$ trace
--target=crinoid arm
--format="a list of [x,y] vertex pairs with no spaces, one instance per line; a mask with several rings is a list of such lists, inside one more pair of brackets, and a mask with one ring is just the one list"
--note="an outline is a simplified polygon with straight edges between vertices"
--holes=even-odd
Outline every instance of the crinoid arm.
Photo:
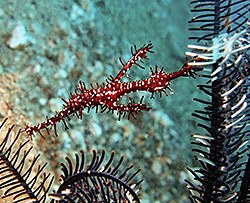
[[[49,174],[45,173],[44,170],[46,166],[46,163],[42,165],[38,165],[38,161],[40,154],[37,155],[29,161],[29,156],[31,155],[32,147],[28,147],[29,140],[23,142],[18,144],[21,133],[20,129],[17,133],[13,124],[6,132],[7,132],[0,144],[0,189],[4,189],[4,195],[1,197],[4,199],[8,197],[12,197],[14,203],[26,203],[28,202],[45,203],[46,201],[47,194],[53,181],[53,177]],[[2,134],[4,130],[4,125],[6,125],[7,119],[5,119],[0,126],[0,133]]]
[[141,169],[133,170],[134,165],[133,164],[125,168],[122,163],[125,157],[121,156],[119,161],[115,163],[114,158],[115,156],[114,151],[111,152],[110,157],[106,162],[105,159],[105,151],[103,150],[100,154],[93,150],[92,153],[92,159],[88,162],[83,151],[80,151],[80,154],[75,154],[75,161],[71,160],[68,156],[66,159],[67,164],[61,163],[61,168],[62,172],[61,177],[61,184],[59,188],[55,194],[50,194],[50,196],[56,203],[63,202],[67,203],[68,202],[115,202],[140,202],[140,185],[143,180],[135,181],[135,176],[139,173]]
[[188,63],[190,66],[203,67],[201,75],[204,79],[202,83],[197,86],[206,97],[198,98],[193,99],[203,105],[202,110],[196,110],[192,115],[199,119],[197,126],[201,127],[199,133],[192,135],[193,141],[192,141],[194,156],[200,167],[195,169],[188,168],[188,170],[193,176],[194,181],[187,180],[191,201],[195,203],[226,202],[242,203],[250,201],[250,175],[249,170],[250,160],[246,158],[249,157],[249,122],[250,118],[249,109],[250,104],[249,89],[250,82],[249,65],[250,36],[249,17],[250,0],[214,0],[204,1],[195,0],[190,2],[194,16],[190,22],[190,30],[194,31],[195,35],[189,38],[196,42],[188,46],[190,50],[185,54],[189,57],[204,59],[201,61],[192,61]]
[[195,61],[191,62],[189,62],[189,65],[194,66],[199,66],[212,65],[218,62],[218,60],[221,65],[225,62],[236,53],[240,53],[244,50],[250,49],[250,45],[249,40],[250,37],[246,29],[243,30],[237,33],[235,33],[231,36],[227,33],[222,34],[212,39],[212,46],[208,47],[199,45],[188,45],[189,50],[190,49],[194,51],[192,52],[186,52],[187,57],[188,56],[195,57],[202,59],[204,60],[200,62]]

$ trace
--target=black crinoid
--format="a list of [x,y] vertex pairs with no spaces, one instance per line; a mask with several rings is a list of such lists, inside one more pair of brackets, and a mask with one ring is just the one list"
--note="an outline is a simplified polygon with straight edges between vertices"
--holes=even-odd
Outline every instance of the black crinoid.
[[141,170],[133,170],[133,164],[125,168],[123,163],[124,157],[122,156],[116,163],[114,153],[112,151],[110,157],[105,163],[105,153],[104,149],[99,155],[94,149],[92,159],[87,162],[85,157],[83,151],[80,151],[80,156],[76,153],[74,161],[66,157],[67,164],[61,163],[61,168],[62,172],[61,179],[61,184],[58,190],[53,194],[49,194],[54,178],[52,175],[45,172],[45,166],[48,164],[38,165],[39,154],[32,158],[32,145],[30,148],[28,145],[30,141],[28,140],[18,144],[22,130],[16,132],[14,126],[11,126],[3,138],[3,132],[7,119],[0,124],[0,136],[3,140],[0,144],[0,189],[4,189],[4,194],[2,198],[12,197],[14,203],[34,202],[39,203],[47,202],[49,195],[52,202],[65,202],[84,203],[103,202],[107,203],[116,202],[140,202],[140,186],[142,179],[135,181],[135,177]]
[[190,64],[190,65],[199,66],[204,68],[201,74],[204,78],[205,82],[197,87],[206,95],[202,98],[197,98],[193,99],[204,105],[204,109],[195,111],[193,115],[202,121],[198,124],[204,132],[193,135],[193,150],[196,154],[194,157],[198,162],[201,168],[193,170],[189,168],[189,170],[193,175],[195,181],[187,181],[189,190],[191,193],[190,199],[194,202],[200,202],[204,203],[213,202],[250,202],[250,156],[249,143],[250,99],[249,91],[250,89],[250,31],[250,24],[249,20],[250,0],[193,0],[191,5],[194,16],[190,21],[190,29],[192,32],[191,40],[193,40],[195,45],[189,45],[189,52],[185,53],[190,57],[199,58],[204,61]]
[[[4,189],[4,194],[2,197],[3,199],[12,196],[13,198],[13,203],[26,202],[36,202],[42,203],[46,201],[47,194],[52,183],[53,179],[50,174],[46,174],[44,171],[46,164],[40,165],[37,166],[37,162],[40,155],[39,154],[29,160],[31,155],[32,145],[30,148],[28,145],[29,140],[26,141],[18,145],[17,143],[19,140],[21,134],[21,130],[14,134],[14,124],[8,130],[5,137],[0,136],[2,140],[0,144],[0,189]],[[3,126],[6,124],[7,120],[6,118],[0,125],[0,130],[3,131]],[[0,135],[2,135],[1,131]]]
[[112,151],[109,159],[104,165],[103,163],[105,155],[104,149],[99,156],[94,149],[92,159],[89,164],[85,164],[86,160],[83,151],[80,151],[80,158],[78,154],[75,154],[75,164],[66,156],[67,166],[61,162],[62,171],[63,173],[61,176],[61,184],[56,194],[50,195],[53,198],[58,202],[100,202],[109,203],[114,202],[118,203],[129,202],[140,202],[139,195],[140,188],[139,186],[143,180],[136,182],[134,181],[134,177],[140,172],[140,168],[132,173],[133,164],[121,171],[121,167],[124,157],[122,156],[118,162],[119,163],[114,164],[114,152]]

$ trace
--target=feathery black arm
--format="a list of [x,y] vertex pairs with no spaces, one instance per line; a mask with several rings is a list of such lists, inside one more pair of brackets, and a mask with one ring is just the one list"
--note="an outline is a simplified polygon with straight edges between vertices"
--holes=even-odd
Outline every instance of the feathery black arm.
[[[5,136],[0,144],[0,189],[6,189],[2,198],[6,198],[11,196],[13,199],[13,203],[19,203],[33,201],[31,202],[42,203],[46,202],[46,197],[53,180],[50,175],[43,172],[46,165],[39,165],[36,169],[37,162],[40,155],[39,154],[34,157],[29,164],[28,157],[33,147],[27,147],[29,140],[26,141],[18,145],[18,140],[21,134],[21,129],[16,134],[13,124],[8,130]],[[1,134],[2,134],[3,128],[7,121],[7,119],[5,119],[0,126]]]
[[204,67],[203,76],[208,79],[205,83],[198,86],[200,90],[206,94],[206,99],[194,99],[205,105],[203,110],[197,110],[193,115],[202,121],[198,124],[205,132],[201,134],[196,134],[192,137],[196,140],[192,143],[194,147],[193,151],[197,153],[194,157],[199,163],[201,168],[196,170],[188,169],[194,176],[196,183],[187,180],[188,186],[191,193],[190,199],[194,202],[201,202],[205,203],[214,202],[236,202],[242,192],[240,188],[245,167],[245,158],[244,154],[248,152],[248,140],[249,134],[248,129],[249,113],[247,112],[249,99],[249,94],[248,90],[249,84],[249,66],[246,62],[248,58],[250,45],[249,34],[249,8],[250,4],[249,0],[206,0],[200,1],[196,0],[191,2],[192,10],[196,15],[190,22],[190,30],[195,34],[189,38],[199,43],[198,45],[189,45],[190,51],[186,53],[189,56],[202,59],[205,61],[189,63],[195,65]]

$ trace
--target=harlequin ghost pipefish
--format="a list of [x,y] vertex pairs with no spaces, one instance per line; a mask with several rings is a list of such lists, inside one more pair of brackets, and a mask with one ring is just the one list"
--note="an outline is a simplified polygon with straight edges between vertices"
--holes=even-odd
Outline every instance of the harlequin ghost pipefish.
[[193,68],[186,62],[180,70],[169,74],[164,71],[163,68],[159,69],[156,65],[154,72],[151,67],[151,74],[149,78],[135,81],[124,82],[120,81],[130,68],[134,65],[144,69],[144,67],[139,63],[143,63],[143,59],[149,60],[147,56],[148,52],[153,53],[152,49],[153,47],[151,43],[147,44],[138,49],[134,45],[131,49],[132,56],[125,64],[120,57],[120,61],[123,67],[116,77],[109,76],[111,77],[105,80],[107,83],[100,86],[98,84],[94,87],[92,84],[90,89],[87,89],[84,83],[80,82],[77,88],[73,94],[71,94],[69,100],[62,99],[64,103],[62,110],[55,113],[55,115],[36,125],[26,125],[25,130],[28,135],[31,136],[38,132],[38,133],[42,135],[40,131],[45,128],[49,132],[49,127],[54,127],[55,133],[56,135],[56,124],[61,121],[64,123],[66,130],[68,127],[65,120],[69,118],[74,113],[78,118],[82,118],[83,110],[86,109],[96,108],[97,111],[100,106],[101,111],[113,112],[117,111],[119,121],[121,117],[127,115],[129,120],[130,115],[131,116],[135,117],[135,114],[141,111],[148,111],[152,108],[143,103],[143,96],[138,103],[134,103],[131,98],[127,105],[118,104],[119,99],[125,95],[133,92],[144,91],[152,93],[151,99],[155,93],[163,93],[168,96],[166,89],[170,89],[171,81],[181,76],[193,76]]

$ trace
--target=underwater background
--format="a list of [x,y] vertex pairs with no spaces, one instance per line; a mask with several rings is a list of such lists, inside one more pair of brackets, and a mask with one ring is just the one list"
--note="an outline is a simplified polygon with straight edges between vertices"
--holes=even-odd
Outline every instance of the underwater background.
[[[37,124],[61,109],[63,105],[61,98],[68,99],[71,92],[73,93],[80,81],[84,81],[88,89],[91,84],[102,83],[110,75],[114,76],[121,70],[122,66],[117,58],[121,57],[125,61],[131,57],[130,47],[134,45],[141,46],[151,41],[154,46],[154,54],[148,54],[150,60],[144,63],[145,69],[141,69],[135,66],[128,71],[129,80],[136,80],[148,77],[149,67],[159,66],[168,72],[179,70],[185,62],[185,53],[188,42],[188,21],[191,17],[189,10],[189,2],[181,0],[122,0],[43,0],[39,1],[31,0],[0,0],[0,120],[9,117],[9,123],[22,127],[26,124]],[[73,116],[69,123],[70,129],[65,131],[62,122],[57,127],[59,136],[55,137],[52,132],[45,140],[38,134],[32,141],[35,148],[34,152],[42,153],[40,162],[48,162],[47,170],[53,173],[58,180],[60,163],[66,156],[72,156],[82,148],[87,154],[93,149],[100,150],[105,149],[108,154],[113,149],[118,156],[124,154],[128,165],[133,162],[136,168],[142,167],[142,171],[139,176],[144,179],[142,191],[142,203],[157,202],[189,202],[186,188],[185,179],[190,177],[186,170],[186,166],[193,166],[190,142],[190,135],[197,131],[195,119],[190,114],[199,106],[191,99],[199,94],[196,87],[198,78],[194,79],[186,77],[175,80],[171,86],[174,92],[167,97],[156,95],[154,99],[150,99],[151,93],[141,93],[128,95],[138,101],[144,95],[144,102],[148,103],[153,110],[138,114],[136,120],[123,118],[119,122],[116,114],[96,112],[92,110],[84,113],[82,121]],[[128,99],[120,102],[127,103]]]

